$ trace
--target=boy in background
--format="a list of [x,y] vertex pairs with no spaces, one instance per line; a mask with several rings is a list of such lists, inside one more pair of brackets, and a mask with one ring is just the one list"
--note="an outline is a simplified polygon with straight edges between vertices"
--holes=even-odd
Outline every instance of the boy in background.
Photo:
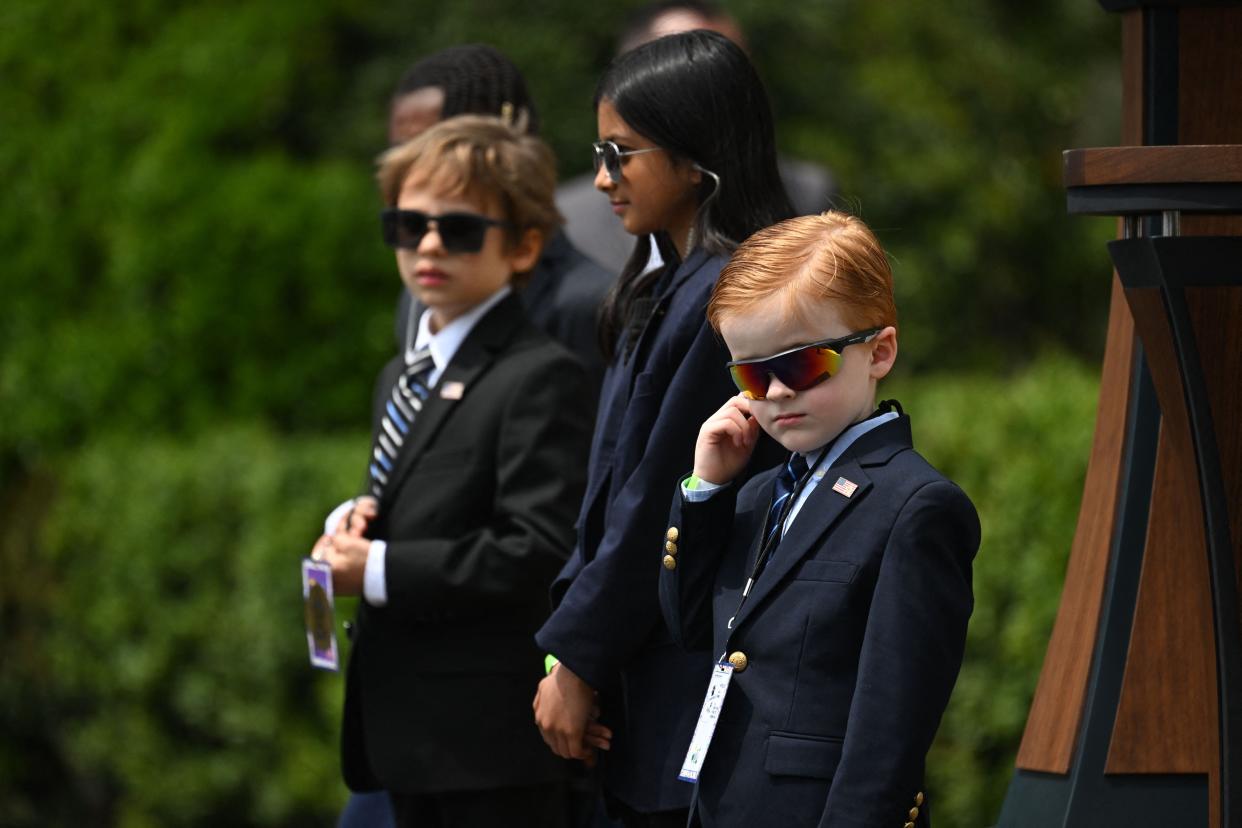
[[344,778],[351,790],[387,790],[398,825],[440,826],[509,825],[557,826],[564,820],[563,762],[549,755],[530,719],[529,694],[543,674],[543,658],[532,638],[548,612],[546,590],[572,546],[574,513],[582,496],[590,426],[577,399],[585,380],[581,364],[527,321],[513,285],[537,263],[544,240],[557,230],[554,161],[546,145],[494,118],[464,115],[439,124],[382,156],[378,178],[387,208],[382,213],[383,232],[406,288],[423,308],[412,348],[391,359],[377,379],[367,495],[351,502],[335,533],[322,536],[312,554],[331,563],[336,594],[361,596],[347,671],[342,743]]

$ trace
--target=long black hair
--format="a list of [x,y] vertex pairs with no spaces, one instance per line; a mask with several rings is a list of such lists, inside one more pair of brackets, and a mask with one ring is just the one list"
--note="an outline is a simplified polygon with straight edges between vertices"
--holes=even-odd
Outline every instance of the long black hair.
[[[629,127],[668,152],[675,162],[693,163],[716,176],[703,174],[698,197],[700,206],[694,225],[695,244],[713,255],[727,255],[755,231],[795,215],[778,172],[773,121],[767,94],[752,63],[737,45],[713,31],[695,30],[659,38],[618,56],[606,70],[596,89],[594,105],[606,99]],[[641,236],[601,310],[600,340],[607,356],[613,357],[619,333],[624,329],[635,301],[650,290],[658,273],[642,274],[650,254],[650,238]],[[655,242],[667,267],[675,267],[681,259],[666,232],[654,233]]]

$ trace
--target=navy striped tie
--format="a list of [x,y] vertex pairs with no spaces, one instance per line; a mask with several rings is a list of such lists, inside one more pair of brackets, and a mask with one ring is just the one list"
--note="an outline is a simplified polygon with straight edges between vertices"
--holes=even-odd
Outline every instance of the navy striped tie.
[[376,498],[380,498],[396,463],[397,457],[417,415],[429,394],[429,389],[426,383],[427,376],[433,365],[430,349],[424,348],[413,355],[408,365],[399,376],[385,404],[385,408],[373,447],[369,469],[371,492]]
[[807,473],[808,467],[806,460],[801,454],[794,452],[774,481],[773,490],[773,499],[769,510],[768,523],[769,528],[765,540],[765,549],[770,545],[775,537],[779,537],[782,530],[781,514],[787,500],[791,497],[798,481]]

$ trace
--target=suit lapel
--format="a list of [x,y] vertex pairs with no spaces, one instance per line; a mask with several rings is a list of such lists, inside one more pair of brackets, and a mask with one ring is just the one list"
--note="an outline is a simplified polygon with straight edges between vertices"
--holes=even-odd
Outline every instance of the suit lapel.
[[[879,426],[859,437],[830,468],[826,469],[798,513],[796,518],[753,587],[750,595],[734,620],[733,629],[737,630],[744,621],[808,554],[820,545],[821,540],[853,505],[863,500],[874,486],[865,468],[886,464],[898,452],[912,447],[909,419],[904,416]],[[833,488],[840,477],[857,486],[848,495]],[[753,549],[749,560],[753,562],[755,553]]]
[[[801,507],[796,518],[774,552],[772,557],[755,583],[741,611],[734,620],[733,629],[737,629],[766,597],[817,544],[820,539],[853,504],[863,499],[872,486],[871,480],[856,461],[837,464],[826,472]],[[833,484],[840,476],[858,485],[857,489],[848,497],[833,489]]]
[[657,299],[640,333],[630,359],[630,371],[631,392],[633,380],[639,372],[634,368],[642,363],[643,358],[660,328],[659,321],[667,312],[669,304],[678,287],[705,265],[710,258],[709,254],[701,247],[691,252],[690,256],[679,266]]
[[443,425],[449,414],[471,390],[482,374],[495,360],[523,320],[520,303],[516,295],[511,294],[501,301],[478,321],[462,343],[425,401],[401,447],[393,472],[384,490],[384,501],[390,502],[401,487],[401,483]]

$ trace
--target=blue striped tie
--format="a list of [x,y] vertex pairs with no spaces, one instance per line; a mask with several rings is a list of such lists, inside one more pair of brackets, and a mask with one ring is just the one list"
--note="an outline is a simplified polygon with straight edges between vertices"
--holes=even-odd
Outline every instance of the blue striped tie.
[[769,546],[775,537],[779,537],[782,530],[781,512],[796,486],[797,482],[806,474],[808,467],[806,460],[801,454],[794,452],[774,481],[773,490],[773,498],[768,517],[768,531],[765,537],[765,549]]
[[393,471],[400,449],[429,393],[425,380],[433,364],[430,349],[424,348],[413,355],[408,365],[399,376],[385,404],[385,409],[372,451],[369,469],[371,492],[377,499],[381,497],[389,475]]

